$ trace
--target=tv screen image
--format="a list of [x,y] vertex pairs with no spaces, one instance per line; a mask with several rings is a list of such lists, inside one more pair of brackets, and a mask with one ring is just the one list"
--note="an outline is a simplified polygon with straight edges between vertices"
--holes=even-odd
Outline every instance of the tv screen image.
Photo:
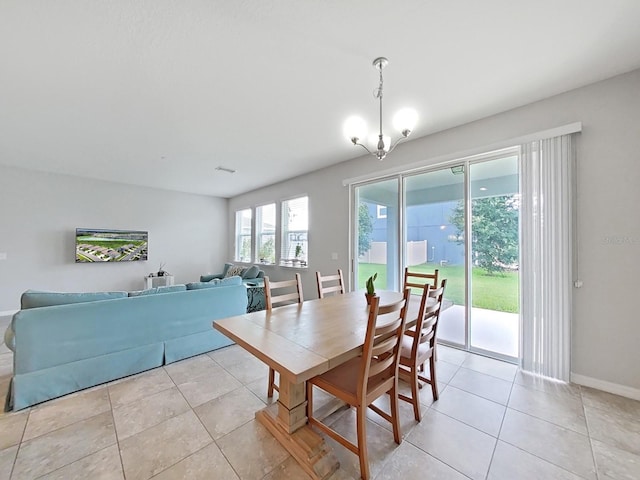
[[76,263],[95,262],[119,262],[147,260],[148,250],[148,231],[90,229],[76,228]]

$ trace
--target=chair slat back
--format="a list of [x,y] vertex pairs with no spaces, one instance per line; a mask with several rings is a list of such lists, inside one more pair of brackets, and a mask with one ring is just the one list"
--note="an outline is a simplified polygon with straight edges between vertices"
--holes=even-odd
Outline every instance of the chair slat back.
[[[270,281],[268,276],[264,276],[264,286],[266,309],[269,311],[275,307],[285,303],[290,303],[294,300],[298,303],[303,303],[303,295],[301,277],[299,273],[296,272],[295,279],[282,281]],[[279,290],[281,289],[295,289],[295,291],[281,294],[279,295],[273,295],[273,290]]]
[[[338,268],[337,275],[332,275],[322,276],[320,272],[316,271],[318,294],[319,298],[324,298],[328,294],[343,294],[345,293],[343,277],[342,270]],[[331,285],[324,285],[329,284]]]
[[428,273],[414,272],[410,272],[407,266],[404,272],[404,284],[403,288],[411,287],[412,288],[417,288],[421,290],[424,285],[429,284],[433,289],[437,289],[438,284],[439,269],[435,269],[433,274]]
[[410,289],[406,288],[402,300],[385,305],[379,305],[380,297],[373,297],[371,301],[366,334],[362,357],[362,365],[358,390],[358,394],[360,398],[367,392],[367,385],[370,378],[382,375],[390,381],[395,381],[397,374],[400,348],[400,344],[403,336],[410,293]]
[[[433,289],[425,284],[423,288],[423,293],[419,312],[425,312],[418,316],[416,327],[417,336],[412,348],[414,351],[421,345],[428,343],[431,349],[435,348],[437,327],[447,280],[443,279],[439,288]],[[429,303],[429,298],[436,300]]]

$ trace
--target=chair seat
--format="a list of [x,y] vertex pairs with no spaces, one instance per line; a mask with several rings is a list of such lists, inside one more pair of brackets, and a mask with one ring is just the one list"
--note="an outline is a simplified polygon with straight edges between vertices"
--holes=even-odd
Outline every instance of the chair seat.
[[[312,379],[312,383],[325,390],[329,389],[330,392],[350,404],[354,404],[358,403],[357,396],[357,387],[361,368],[362,357],[356,357],[329,371]],[[392,378],[388,375],[383,373],[369,378],[367,386],[367,394],[374,392]],[[339,396],[335,392],[340,391]]]
[[329,371],[312,379],[311,382],[319,387],[330,391],[335,395],[335,390],[339,390],[341,394],[341,399],[349,403],[353,404],[357,403],[357,385],[362,361],[361,357],[356,357]]
[[[412,352],[413,336],[405,335],[402,340],[400,352],[400,365],[412,365]],[[418,346],[417,358],[419,359],[418,363],[421,363],[432,355],[433,351],[427,342]]]

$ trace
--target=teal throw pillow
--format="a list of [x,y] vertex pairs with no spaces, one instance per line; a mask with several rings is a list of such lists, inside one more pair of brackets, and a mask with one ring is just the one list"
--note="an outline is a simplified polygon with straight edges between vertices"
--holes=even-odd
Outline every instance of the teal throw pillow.
[[225,263],[221,277],[223,277],[227,276],[227,273],[230,268],[234,266],[234,264],[230,263]]
[[234,265],[229,268],[224,276],[226,278],[234,276],[242,276],[242,275],[246,268],[241,266],[238,266]]
[[218,286],[242,285],[242,278],[239,276],[231,276],[221,279],[219,279],[218,284]]
[[244,279],[253,279],[257,277],[260,270],[258,266],[255,265],[245,270],[241,277]]

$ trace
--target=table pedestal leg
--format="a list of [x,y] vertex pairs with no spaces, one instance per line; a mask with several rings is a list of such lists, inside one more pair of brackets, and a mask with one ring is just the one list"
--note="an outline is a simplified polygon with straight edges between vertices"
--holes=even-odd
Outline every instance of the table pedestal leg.
[[298,462],[308,475],[314,479],[323,480],[329,477],[339,468],[339,464],[331,449],[320,435],[307,426],[305,384],[293,384],[281,378],[279,386],[280,390],[277,404],[256,412],[256,419],[271,432],[274,436]]

